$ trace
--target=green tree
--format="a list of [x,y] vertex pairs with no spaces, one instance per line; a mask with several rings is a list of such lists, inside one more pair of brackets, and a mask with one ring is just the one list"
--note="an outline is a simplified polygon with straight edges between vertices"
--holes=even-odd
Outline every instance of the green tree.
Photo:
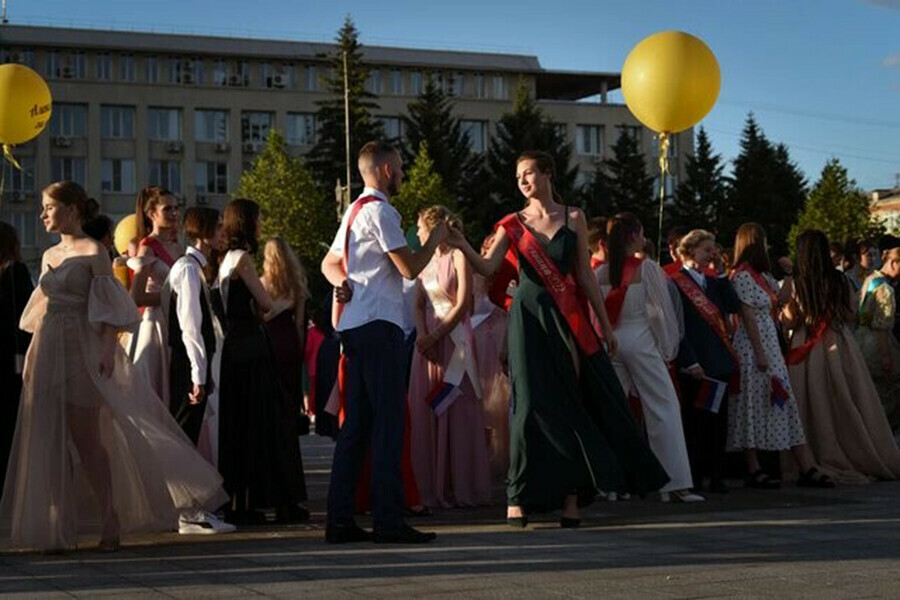
[[654,194],[654,177],[648,174],[646,162],[635,137],[627,130],[623,130],[612,149],[612,156],[599,162],[585,198],[585,210],[590,216],[599,215],[611,216],[616,213],[626,211],[634,213],[643,223],[647,239],[656,240],[658,228],[658,199]]
[[465,194],[479,157],[473,157],[468,137],[462,130],[460,119],[453,115],[453,102],[437,83],[434,77],[427,77],[426,85],[421,95],[408,105],[408,115],[403,116],[405,142],[402,147],[404,162],[411,165],[420,153],[422,142],[426,143],[434,171],[440,175],[446,188],[459,197]]
[[357,186],[356,158],[361,147],[369,141],[383,138],[383,130],[380,122],[372,117],[372,112],[378,110],[378,105],[375,101],[376,96],[367,90],[365,86],[370,71],[363,62],[359,33],[349,15],[336,37],[337,44],[329,59],[330,75],[323,80],[332,98],[316,102],[318,106],[317,116],[318,134],[316,143],[309,153],[308,163],[320,188],[327,193],[332,193],[338,180],[346,184],[346,163],[348,159],[345,144],[344,55],[346,54],[350,125],[350,160],[352,184]]
[[392,198],[391,202],[401,215],[403,229],[407,230],[416,225],[419,212],[426,207],[438,204],[444,205],[452,210],[455,204],[453,196],[445,188],[441,175],[436,171],[434,162],[430,156],[428,142],[422,141],[419,146],[419,150],[408,171],[406,181],[401,185],[400,192]]
[[[526,150],[541,150],[549,153],[555,160],[557,174],[554,183],[554,189],[563,200],[571,202],[578,167],[570,167],[572,148],[554,122],[538,107],[525,84],[520,82],[512,111],[502,115],[497,123],[496,135],[491,139],[485,172],[479,176],[484,177],[484,191],[490,196],[478,195],[467,198],[462,208],[467,222],[472,224],[471,232],[483,235],[505,214],[520,209],[524,203],[515,179],[517,157]],[[479,184],[472,187],[478,190]]]
[[855,180],[850,179],[847,170],[837,158],[833,158],[824,167],[820,177],[809,194],[808,199],[790,232],[790,246],[792,253],[796,248],[796,238],[801,232],[811,229],[818,229],[824,232],[831,241],[843,244],[849,240],[863,238],[876,239],[885,232],[883,224],[872,217],[869,211],[870,199],[868,195],[857,187]]
[[271,129],[265,145],[248,170],[243,171],[236,196],[250,198],[260,205],[261,210],[262,238],[266,239],[276,235],[282,236],[294,250],[307,269],[313,290],[317,292],[324,289],[324,280],[316,275],[319,271],[318,266],[329,246],[337,228],[333,201],[323,194],[300,159],[289,155],[284,137],[277,130]]
[[730,213],[730,207],[727,202],[728,179],[724,174],[724,166],[721,155],[713,153],[711,143],[705,129],[700,127],[697,134],[694,155],[688,157],[685,166],[687,177],[678,185],[671,210],[672,224],[696,228],[702,228],[715,232],[723,232],[733,218]]
[[729,221],[720,233],[720,241],[727,245],[733,241],[735,232],[742,222],[752,221],[759,223],[765,228],[773,254],[780,255],[787,253],[789,233],[806,199],[806,183],[803,174],[791,160],[787,148],[783,144],[773,145],[765,136],[751,112],[746,121],[740,144],[741,152],[734,162],[734,171],[727,202],[734,209],[726,214]]

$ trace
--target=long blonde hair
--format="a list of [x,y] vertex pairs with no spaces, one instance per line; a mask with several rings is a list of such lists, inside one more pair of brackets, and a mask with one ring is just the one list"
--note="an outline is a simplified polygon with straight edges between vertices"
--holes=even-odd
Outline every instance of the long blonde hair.
[[284,239],[279,236],[274,236],[266,243],[264,251],[264,275],[268,292],[276,299],[293,297],[295,301],[305,301],[309,295],[306,272],[297,256]]

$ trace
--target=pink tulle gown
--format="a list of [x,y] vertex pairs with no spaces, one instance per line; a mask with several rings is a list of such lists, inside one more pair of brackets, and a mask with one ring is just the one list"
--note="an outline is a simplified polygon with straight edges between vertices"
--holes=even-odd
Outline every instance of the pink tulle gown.
[[94,274],[91,257],[73,257],[45,271],[22,316],[19,327],[34,334],[25,361],[23,393],[0,511],[0,528],[14,546],[42,550],[59,550],[75,547],[83,533],[99,532],[103,520],[115,514],[122,532],[175,530],[180,509],[215,509],[227,500],[218,472],[201,456],[158,398],[142,369],[133,367],[124,350],[116,344],[112,377],[101,376],[98,369],[104,325],[124,330],[137,324],[140,317],[131,297],[114,277]]
[[[452,331],[437,343],[437,362],[431,362],[416,349],[413,358],[408,399],[411,417],[411,439],[413,468],[424,505],[448,507],[481,505],[489,503],[491,487],[487,445],[484,432],[484,419],[479,378],[476,371],[470,319],[468,313]],[[426,329],[432,330],[453,307],[457,291],[457,276],[452,252],[435,256],[419,276],[420,294],[424,294],[424,306],[416,309],[424,311]],[[437,414],[428,399],[443,396],[436,391],[458,381]]]
[[471,318],[477,366],[482,388],[484,417],[491,473],[494,481],[504,481],[509,467],[509,407],[510,387],[508,377],[504,371],[501,359],[505,352],[508,313],[491,302],[487,294],[484,277],[476,275],[474,279],[474,310]]

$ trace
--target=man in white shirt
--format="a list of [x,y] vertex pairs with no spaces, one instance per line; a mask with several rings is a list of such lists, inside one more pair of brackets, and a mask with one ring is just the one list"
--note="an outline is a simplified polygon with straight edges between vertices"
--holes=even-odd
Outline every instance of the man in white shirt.
[[[407,245],[399,214],[388,199],[398,192],[403,176],[402,161],[396,149],[386,143],[370,142],[360,150],[358,166],[366,187],[360,197],[349,206],[329,252],[322,262],[322,272],[335,289],[335,297],[344,307],[337,325],[347,363],[345,382],[345,419],[335,447],[328,499],[326,542],[341,543],[373,540],[379,543],[423,543],[435,539],[435,534],[420,532],[408,526],[403,519],[404,497],[401,463],[404,440],[406,369],[403,328],[405,323],[402,279],[414,279],[430,260],[435,250],[448,234],[445,223],[435,227],[422,249],[414,253]],[[373,534],[358,527],[353,519],[356,489],[365,452],[371,447],[372,469]]]

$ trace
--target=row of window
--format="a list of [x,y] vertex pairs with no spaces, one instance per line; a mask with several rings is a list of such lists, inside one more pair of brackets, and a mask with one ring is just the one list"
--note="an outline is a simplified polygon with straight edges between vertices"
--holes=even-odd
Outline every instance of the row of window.
[[[101,191],[113,193],[136,193],[135,159],[129,158],[103,158],[101,162]],[[212,161],[195,161],[194,166],[194,189],[199,196],[227,193],[228,169],[226,162]],[[23,200],[35,193],[34,168],[34,156],[23,156],[18,159],[23,170],[14,169],[7,163],[3,167],[6,184],[4,195],[14,200]],[[183,193],[182,178],[182,162],[177,160],[151,160],[149,164],[148,183],[162,186],[178,194]],[[51,181],[71,180],[87,187],[86,157],[67,157],[53,156],[51,160]]]
[[[131,53],[102,53],[91,54],[93,62],[92,78],[105,81],[137,82],[140,74],[140,82],[155,84],[166,82],[175,85],[208,85],[246,87],[253,85],[263,88],[297,89],[299,84],[305,91],[318,91],[324,88],[323,80],[331,76],[331,68],[312,64],[295,66],[294,63],[282,61],[251,62],[241,59],[227,59],[205,60],[199,57],[182,57],[136,56]],[[504,100],[509,99],[509,83],[507,75],[477,72],[391,69],[371,68],[365,89],[376,94],[406,95],[417,96],[424,90],[426,78],[432,77],[447,94],[462,97]],[[51,50],[46,53],[44,75],[52,79],[89,79],[88,54],[84,51]],[[0,49],[0,63],[15,62],[37,68],[34,50]]]

